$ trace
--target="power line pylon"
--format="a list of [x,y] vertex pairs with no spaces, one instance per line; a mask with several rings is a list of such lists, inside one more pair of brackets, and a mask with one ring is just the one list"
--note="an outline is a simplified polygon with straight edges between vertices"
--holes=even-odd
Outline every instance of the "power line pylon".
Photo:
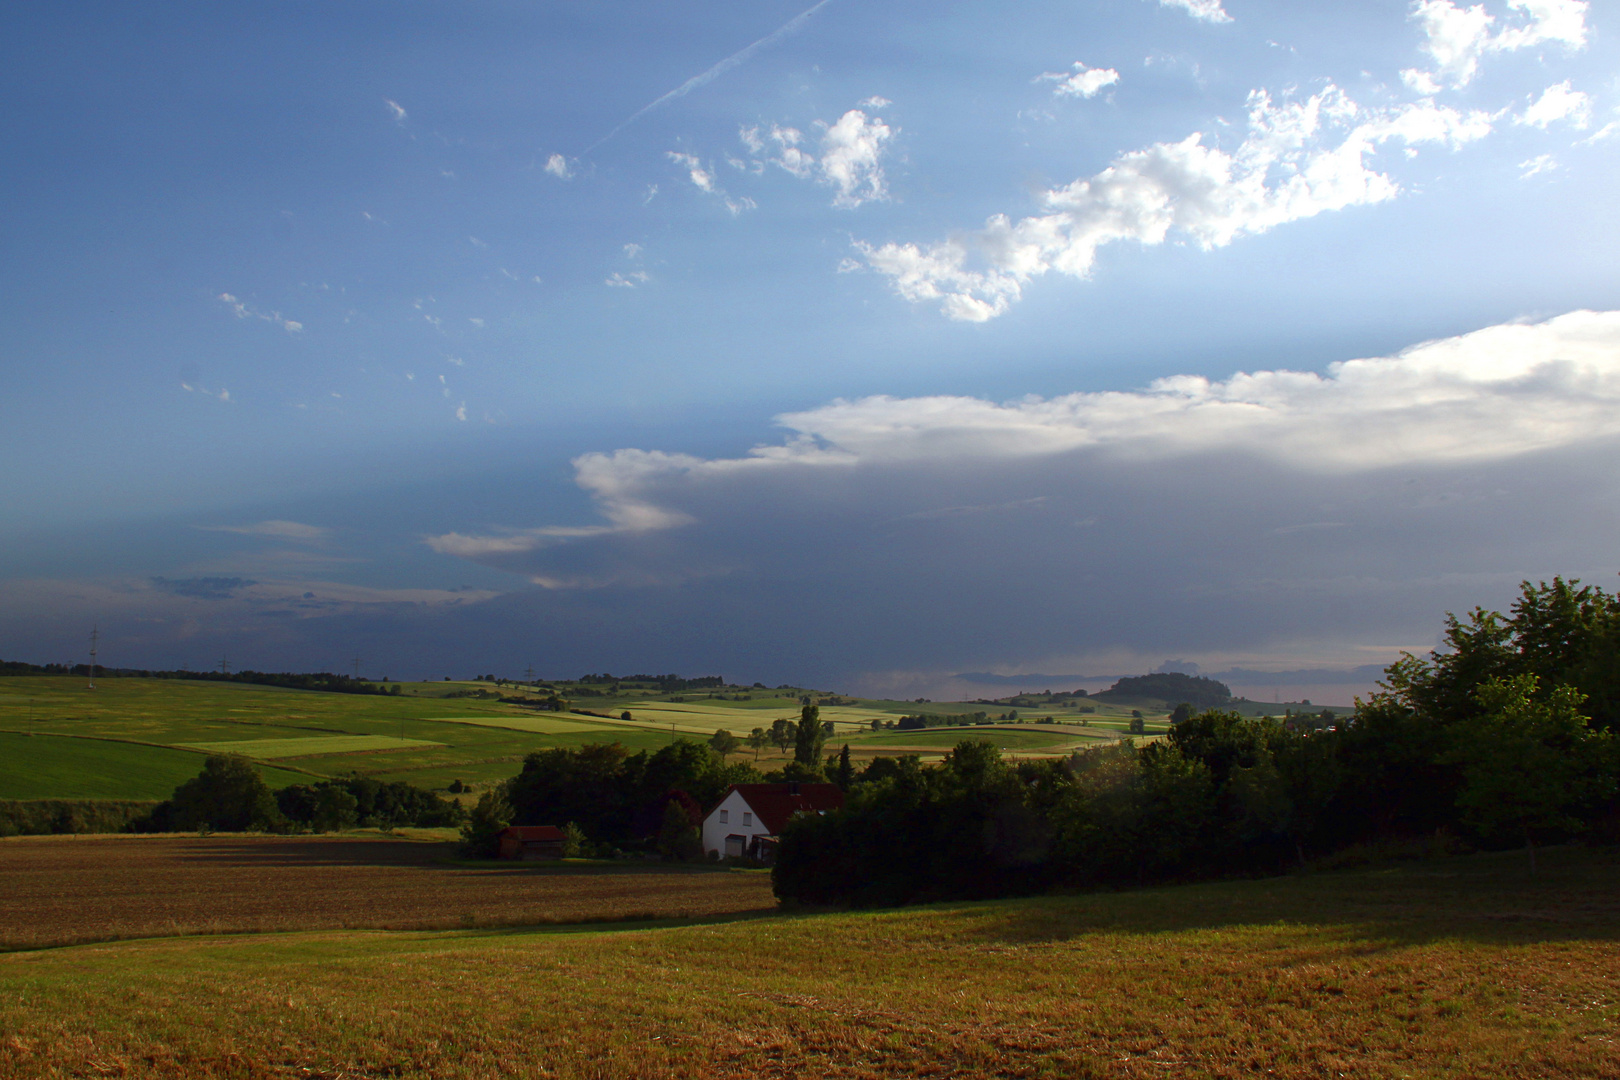
[[94,625],[90,638],[90,649],[89,653],[90,661],[88,672],[88,689],[95,689],[94,681],[97,662],[97,650],[99,635],[99,627]]

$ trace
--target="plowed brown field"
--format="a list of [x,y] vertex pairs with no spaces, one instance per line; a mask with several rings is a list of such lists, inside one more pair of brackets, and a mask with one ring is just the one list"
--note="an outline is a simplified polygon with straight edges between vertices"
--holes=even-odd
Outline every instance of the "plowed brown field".
[[709,916],[767,910],[775,906],[767,875],[641,863],[628,867],[518,864],[496,868],[448,864],[454,844],[383,839],[159,836],[103,838],[19,838],[0,842],[0,948],[12,949],[147,936],[352,928],[417,929]]

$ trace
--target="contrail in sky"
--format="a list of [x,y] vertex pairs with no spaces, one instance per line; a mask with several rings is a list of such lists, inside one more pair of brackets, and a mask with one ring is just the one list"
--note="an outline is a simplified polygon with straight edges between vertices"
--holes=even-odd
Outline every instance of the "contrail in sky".
[[758,40],[723,60],[642,108],[581,153],[581,157],[588,155],[645,114],[673,99],[684,96],[692,90],[707,84],[722,74],[746,61],[759,50],[796,32],[818,11],[831,0],[820,1],[772,33]]

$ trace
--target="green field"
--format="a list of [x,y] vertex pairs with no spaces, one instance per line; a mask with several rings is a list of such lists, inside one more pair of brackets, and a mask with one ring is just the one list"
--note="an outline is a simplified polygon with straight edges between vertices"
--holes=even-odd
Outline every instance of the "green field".
[[213,754],[237,754],[258,759],[278,759],[369,751],[388,751],[426,747],[440,747],[442,743],[417,739],[404,739],[379,735],[324,735],[318,736],[180,743],[176,745]]
[[[167,798],[179,784],[199,774],[205,754],[193,751],[93,738],[79,738],[50,734],[28,734],[0,731],[0,799],[104,799],[157,800]],[[310,781],[313,777],[281,769],[261,767],[259,771],[273,788]]]
[[1567,848],[1547,851],[1540,874],[1528,876],[1520,852],[1286,878],[861,913],[794,914],[673,924],[432,931],[364,930],[160,938],[0,954],[0,1076],[565,1078],[921,1077],[1180,1078],[1605,1078],[1620,1075],[1619,861],[1614,854]]
[[[263,768],[273,785],[355,773],[442,790],[455,779],[479,789],[514,775],[525,755],[537,749],[616,741],[633,750],[656,750],[678,737],[706,739],[722,728],[738,736],[799,714],[799,692],[647,695],[646,689],[594,690],[575,704],[600,715],[552,712],[498,700],[488,683],[407,683],[399,695],[364,695],[303,691],[224,682],[103,678],[93,691],[76,677],[0,677],[0,736],[20,749],[0,760],[0,798],[162,798],[199,769],[200,752],[238,752],[261,762],[288,761],[296,771]],[[1055,755],[1123,734],[1130,710],[1106,705],[1083,717],[1073,710],[1057,713],[1060,724],[1025,724],[930,729],[910,732],[871,729],[873,719],[889,722],[908,712],[1002,712],[991,706],[873,701],[821,706],[821,716],[836,725],[828,750],[847,742],[857,759],[902,752],[937,758],[962,738],[987,739],[1007,752]],[[760,768],[775,768],[786,756],[772,747],[757,757]],[[1162,717],[1153,717],[1148,732],[1162,730]],[[752,750],[739,753],[737,760],[756,761]]]

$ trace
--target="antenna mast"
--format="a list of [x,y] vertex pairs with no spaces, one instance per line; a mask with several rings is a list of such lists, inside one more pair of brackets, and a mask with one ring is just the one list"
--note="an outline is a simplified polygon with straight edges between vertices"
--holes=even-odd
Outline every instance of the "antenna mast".
[[89,655],[90,659],[87,689],[95,689],[94,677],[97,664],[97,648],[99,636],[99,626],[94,626],[90,638],[90,648]]

